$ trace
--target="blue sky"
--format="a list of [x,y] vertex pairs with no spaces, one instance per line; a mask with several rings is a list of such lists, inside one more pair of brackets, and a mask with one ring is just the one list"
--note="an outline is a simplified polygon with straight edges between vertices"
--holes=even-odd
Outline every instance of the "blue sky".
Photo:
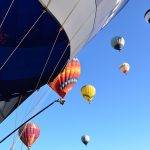
[[[74,88],[71,93],[68,94],[66,104],[63,106],[56,105],[32,121],[41,127],[41,135],[38,141],[33,145],[32,150],[50,150],[48,149],[57,150],[106,150],[150,150],[150,78],[150,73],[149,69],[150,63],[150,25],[145,22],[143,17],[146,10],[149,9],[149,0],[131,0],[128,4],[112,22],[103,30],[89,43],[84,48],[78,55],[82,66],[82,74],[78,83]],[[30,106],[35,104],[41,97],[43,100],[37,109],[29,114],[31,115],[49,102],[57,98],[57,95],[47,87],[43,87],[39,93],[35,93],[17,112],[18,116],[17,124],[19,124],[21,120]],[[87,83],[93,84],[96,88],[97,94],[92,104],[90,105],[85,102],[80,93],[80,88]],[[110,43],[112,37],[118,35],[124,36],[126,43],[124,50],[121,54],[112,49]],[[4,123],[0,125],[1,132],[0,133],[1,138],[14,128],[14,115],[17,113],[13,113]],[[128,62],[131,66],[131,71],[126,77],[118,71],[118,66],[124,62]],[[87,148],[81,143],[80,138],[84,134],[89,134],[91,138],[91,141]],[[7,141],[0,145],[0,149],[5,150],[9,149],[12,142],[12,138],[9,138]],[[16,149],[21,149],[21,143],[18,138],[16,144]],[[27,149],[24,146],[23,149]]]

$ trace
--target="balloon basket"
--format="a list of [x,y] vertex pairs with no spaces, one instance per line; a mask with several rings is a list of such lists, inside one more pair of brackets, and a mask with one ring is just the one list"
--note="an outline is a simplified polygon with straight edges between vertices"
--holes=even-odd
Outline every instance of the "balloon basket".
[[59,98],[59,103],[62,105],[64,105],[65,101],[65,99],[61,98],[60,100]]

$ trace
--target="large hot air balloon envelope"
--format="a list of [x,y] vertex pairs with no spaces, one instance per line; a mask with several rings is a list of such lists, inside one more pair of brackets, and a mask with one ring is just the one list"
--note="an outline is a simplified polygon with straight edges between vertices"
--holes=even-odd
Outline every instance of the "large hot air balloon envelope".
[[29,150],[33,144],[38,138],[40,134],[40,130],[38,126],[36,124],[32,123],[28,123],[26,124],[19,129],[19,136],[22,142],[26,145]]
[[82,87],[81,90],[82,95],[85,99],[87,101],[90,103],[92,102],[94,97],[96,94],[96,90],[94,86],[92,85],[86,85]]
[[14,0],[16,1],[8,0],[0,0],[0,23],[4,22],[0,29],[0,107],[0,123],[15,109],[26,99],[16,100],[16,97],[20,97],[20,95],[29,95],[36,89],[47,83],[50,76],[50,81],[53,81],[60,72],[68,60],[73,57],[88,40],[89,40],[110,21],[127,2],[129,0],[87,0],[76,0],[50,0]]
[[75,84],[76,83],[77,83],[79,76],[80,78],[81,69],[79,60],[76,58],[72,58],[74,59],[70,60],[62,72],[55,78],[53,82],[49,82],[49,86],[63,98],[64,98],[67,93],[69,93]]
[[150,9],[148,10],[147,10],[144,17],[146,22],[149,23],[150,23]]

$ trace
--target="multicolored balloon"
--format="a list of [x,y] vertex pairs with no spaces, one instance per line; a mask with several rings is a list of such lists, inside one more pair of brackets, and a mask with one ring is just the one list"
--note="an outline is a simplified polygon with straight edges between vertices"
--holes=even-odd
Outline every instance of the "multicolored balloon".
[[85,99],[87,101],[90,103],[92,102],[94,97],[96,94],[96,90],[94,86],[92,85],[86,85],[82,87],[81,90],[82,95]]
[[19,132],[19,136],[22,142],[26,145],[29,150],[33,144],[38,138],[40,134],[40,128],[36,125],[33,123],[28,123],[26,124],[20,128],[18,132]]
[[58,93],[60,97],[64,98],[66,95],[67,94],[70,92],[73,87],[77,82],[80,76],[81,70],[81,68],[79,60],[77,58],[73,58],[73,59],[69,61],[69,62],[66,66],[64,70],[52,81],[54,82],[49,82],[48,84],[54,91]]
[[90,141],[90,136],[88,135],[83,135],[81,138],[81,142],[82,140],[83,144],[87,145]]
[[125,63],[121,64],[119,68],[122,73],[127,74],[128,74],[128,73],[130,69],[130,65],[128,63]]

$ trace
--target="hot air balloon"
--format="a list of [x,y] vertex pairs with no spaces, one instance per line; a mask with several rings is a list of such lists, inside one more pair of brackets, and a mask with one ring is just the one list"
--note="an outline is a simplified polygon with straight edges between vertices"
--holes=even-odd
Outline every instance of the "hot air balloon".
[[55,78],[53,82],[49,82],[49,86],[55,91],[63,98],[64,98],[67,93],[71,90],[78,80],[79,76],[80,78],[81,69],[79,60],[76,58],[72,58],[74,59],[70,60],[62,72]]
[[82,95],[85,99],[86,100],[90,103],[92,102],[94,97],[96,94],[96,90],[94,86],[92,85],[86,85],[82,87],[81,90]]
[[84,135],[81,137],[81,141],[86,145],[90,142],[90,136],[88,135]]
[[130,69],[130,65],[128,63],[125,63],[121,64],[119,68],[122,73],[127,74],[128,74],[128,73]]
[[144,17],[146,22],[149,23],[150,23],[150,9],[148,10],[147,10]]
[[122,50],[125,44],[125,41],[123,37],[117,36],[113,38],[111,42],[112,47],[117,50],[120,51]]
[[38,126],[33,123],[28,123],[26,124],[19,129],[19,136],[22,142],[26,145],[29,150],[33,144],[38,138],[40,134],[40,130]]
[[72,1],[64,0],[63,1],[57,0],[53,1],[47,0],[22,0],[18,1],[8,0],[1,0],[0,3],[0,105],[3,107],[0,107],[0,123],[23,102],[26,98],[20,99],[21,95],[29,96],[37,89],[44,85],[49,81],[52,82],[57,76],[68,61],[69,59],[73,58],[78,51],[83,47],[88,40],[95,36],[98,31],[101,30],[108,18],[113,18],[125,5],[128,0],[123,0],[118,3],[118,0],[103,0],[105,1],[97,0],[96,1],[90,0],[80,0],[70,0]]

